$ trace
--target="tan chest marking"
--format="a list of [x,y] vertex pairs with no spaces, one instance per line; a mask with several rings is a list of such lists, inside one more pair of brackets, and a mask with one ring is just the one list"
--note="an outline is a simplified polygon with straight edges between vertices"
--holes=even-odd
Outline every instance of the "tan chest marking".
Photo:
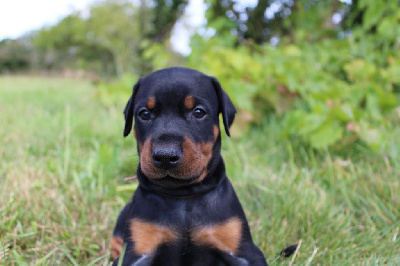
[[159,225],[148,222],[143,221],[136,219],[131,221],[130,227],[132,240],[134,243],[134,250],[137,255],[151,254],[163,243],[176,241],[179,237],[178,233],[172,229]]
[[231,252],[235,254],[238,250],[241,238],[242,228],[242,223],[240,219],[235,217],[225,222],[218,225],[200,228],[194,231],[191,236],[192,240],[196,244],[201,245],[205,245],[213,247],[226,252]]

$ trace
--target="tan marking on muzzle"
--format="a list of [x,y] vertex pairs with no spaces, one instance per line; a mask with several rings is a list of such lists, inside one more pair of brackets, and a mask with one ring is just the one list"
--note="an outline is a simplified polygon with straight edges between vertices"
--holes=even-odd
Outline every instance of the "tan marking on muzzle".
[[217,125],[214,125],[213,128],[213,132],[214,140],[216,140],[218,136],[219,132],[219,129]]
[[[204,171],[207,171],[207,167],[212,155],[213,142],[201,143],[196,143],[192,140],[185,137],[183,141],[182,150],[182,160],[176,168],[169,170],[169,174],[174,177],[180,179],[190,179],[198,177],[204,178],[205,176],[203,176]],[[196,182],[200,179],[198,178],[195,182]]]
[[144,143],[143,145],[139,145],[140,155],[140,163],[142,172],[150,179],[159,179],[166,176],[167,174],[166,172],[159,169],[153,164],[151,143],[152,137],[149,137]]
[[166,170],[157,168],[153,163],[152,156],[151,137],[145,141],[143,145],[139,145],[141,169],[144,174],[150,179],[159,179],[169,175],[175,178],[184,180],[201,177],[201,181],[205,176],[208,164],[211,159],[212,153],[213,142],[202,143],[198,144],[192,140],[185,137],[182,144],[182,156],[181,160],[176,167]]

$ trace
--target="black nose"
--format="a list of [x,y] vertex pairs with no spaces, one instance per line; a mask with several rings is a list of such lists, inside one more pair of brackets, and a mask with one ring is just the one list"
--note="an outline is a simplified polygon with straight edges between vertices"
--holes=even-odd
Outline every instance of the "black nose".
[[157,146],[152,149],[152,158],[153,162],[157,167],[162,169],[167,170],[174,167],[178,164],[181,159],[182,155],[181,149],[179,147],[175,146],[169,146],[165,147],[161,146]]

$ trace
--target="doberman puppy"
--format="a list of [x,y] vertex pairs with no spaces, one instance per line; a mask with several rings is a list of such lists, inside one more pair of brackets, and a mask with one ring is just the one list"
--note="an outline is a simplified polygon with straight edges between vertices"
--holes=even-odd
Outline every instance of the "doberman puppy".
[[[166,265],[171,266],[202,265],[267,265],[265,258],[253,242],[244,212],[232,186],[226,175],[224,163],[221,153],[221,135],[219,127],[219,116],[221,112],[226,134],[230,136],[229,129],[234,120],[236,109],[216,78],[208,76],[195,70],[181,67],[173,67],[154,72],[140,79],[133,88],[133,93],[125,108],[125,137],[131,132],[134,119],[134,135],[137,141],[137,147],[140,160],[137,170],[138,186],[131,201],[123,209],[118,218],[111,243],[111,247],[114,265],[118,265],[119,256],[123,257],[122,265]],[[126,245],[125,254],[121,254],[123,244]]]

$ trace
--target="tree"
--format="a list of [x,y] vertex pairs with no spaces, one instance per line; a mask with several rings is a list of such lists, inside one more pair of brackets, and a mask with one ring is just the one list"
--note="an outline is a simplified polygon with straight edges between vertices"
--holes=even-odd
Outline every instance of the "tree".
[[0,73],[4,73],[25,70],[29,69],[30,64],[30,57],[29,48],[27,44],[22,41],[24,40],[18,40],[6,39],[1,41],[0,42]]
[[311,31],[305,34],[307,38],[316,39],[332,31],[336,26],[332,20],[332,15],[346,8],[348,4],[335,0],[324,1],[306,0],[293,1],[285,0],[258,0],[254,7],[244,5],[243,1],[227,0],[206,0],[210,7],[207,11],[208,26],[216,29],[218,35],[225,36],[231,34],[237,35],[235,44],[247,42],[253,42],[257,44],[264,44],[268,42],[273,38],[283,39],[287,39],[292,42],[298,37],[303,37],[306,29]]
[[161,1],[157,0],[141,0],[137,5],[130,1],[116,0],[110,0],[95,3],[91,6],[87,17],[78,12],[68,15],[57,24],[52,27],[40,30],[37,34],[33,44],[45,54],[44,60],[48,68],[52,68],[59,64],[64,65],[67,57],[71,66],[75,63],[75,67],[89,69],[109,75],[121,76],[125,73],[131,73],[143,75],[153,70],[152,60],[146,56],[146,51],[155,44],[162,44],[168,40],[172,29],[176,22],[183,13],[188,1],[182,0]]
[[158,0],[154,0],[153,3],[155,5],[152,10],[153,15],[152,20],[152,24],[153,26],[150,31],[148,31],[146,35],[154,41],[157,42],[162,42],[169,38],[172,30],[176,22],[180,18],[184,11],[188,3],[188,0],[172,0],[168,1]]
[[[192,52],[188,59],[188,65],[218,77],[220,82],[231,98],[238,110],[237,123],[241,133],[250,120],[255,124],[263,122],[262,117],[273,114],[285,123],[281,136],[286,136],[295,145],[299,142],[315,149],[324,149],[331,146],[339,150],[354,144],[379,150],[384,141],[386,128],[392,122],[397,121],[395,110],[398,105],[400,82],[400,41],[400,4],[398,0],[373,1],[369,0],[357,0],[349,4],[336,0],[301,0],[297,1],[283,0],[257,1],[253,7],[239,5],[242,1],[224,0],[220,1],[209,0],[210,6],[207,12],[209,27],[216,29],[216,34],[208,39],[198,35],[192,39]],[[227,36],[233,36],[228,43]]]

